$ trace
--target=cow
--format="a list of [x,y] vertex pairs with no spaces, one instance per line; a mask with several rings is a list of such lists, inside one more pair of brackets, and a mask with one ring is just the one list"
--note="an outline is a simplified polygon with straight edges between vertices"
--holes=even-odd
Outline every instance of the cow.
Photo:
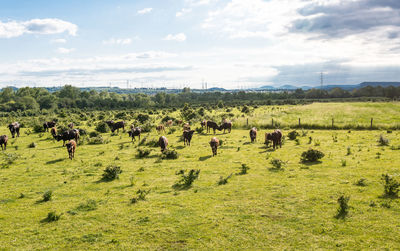
[[161,136],[159,139],[159,145],[161,149],[161,152],[163,152],[167,149],[168,143],[168,141],[166,137],[165,136]]
[[185,123],[183,126],[183,130],[185,131],[189,131],[191,128],[190,129],[190,124],[189,123]]
[[219,126],[217,125],[218,124],[212,121],[207,121],[206,126],[207,124],[207,133],[209,133],[211,128],[213,129],[214,135],[215,133],[217,128],[218,130]]
[[45,122],[43,123],[43,127],[46,132],[50,129],[48,128],[51,128],[55,127],[56,123],[55,121],[51,121],[49,122]]
[[165,132],[165,128],[164,125],[158,125],[156,128],[156,129],[159,134],[162,130],[163,131]]
[[183,121],[182,120],[178,120],[177,119],[176,124],[179,125],[183,124]]
[[201,127],[203,128],[206,127],[207,123],[207,120],[203,120],[201,123]]
[[80,137],[79,131],[76,129],[71,129],[73,130],[69,130],[61,134],[56,135],[54,138],[58,141],[63,140],[63,146],[65,145],[65,141],[74,139],[77,144]]
[[138,136],[140,141],[141,129],[140,127],[135,127],[137,128],[132,128],[131,131],[128,132],[128,134],[131,138],[132,136],[132,141],[135,140],[136,142],[135,137],[136,136]]
[[219,140],[215,137],[213,137],[209,143],[211,147],[213,155],[214,156],[218,155],[217,154],[217,149],[219,145]]
[[69,125],[68,123],[68,127],[71,129],[75,128],[74,127],[74,123],[72,121]]
[[123,121],[115,122],[111,120],[112,121],[106,121],[107,124],[110,128],[113,133],[114,133],[116,129],[118,134],[120,128],[122,128],[125,132],[124,126],[125,128],[125,122]]
[[0,136],[0,145],[3,151],[3,144],[4,146],[4,150],[6,150],[8,140],[8,136],[7,135],[4,135]]
[[172,120],[168,120],[166,123],[166,127],[168,127],[172,126],[173,121]]
[[183,133],[184,145],[186,145],[186,144],[190,146],[190,144],[192,137],[194,133],[194,130],[185,130]]
[[74,157],[74,154],[77,147],[77,145],[75,141],[74,140],[70,140],[66,145],[70,160],[71,158],[71,161]]
[[265,136],[265,143],[268,148],[269,142],[270,141],[274,142],[273,143],[273,149],[278,148],[278,145],[281,149],[282,145],[282,135],[281,131],[278,129],[271,133],[266,133]]
[[15,134],[16,134],[18,138],[20,135],[20,124],[18,122],[14,122],[10,124],[9,123],[8,127],[10,131],[11,135],[12,133],[12,138],[15,138]]
[[52,127],[50,131],[53,137],[54,137],[54,139],[57,134],[57,128],[56,127]]
[[232,122],[224,122],[220,125],[219,130],[222,130],[223,128],[225,134],[225,130],[228,130],[228,133],[232,132],[231,131],[232,126]]
[[250,131],[250,137],[252,144],[255,140],[256,142],[257,132],[257,128],[253,127]]

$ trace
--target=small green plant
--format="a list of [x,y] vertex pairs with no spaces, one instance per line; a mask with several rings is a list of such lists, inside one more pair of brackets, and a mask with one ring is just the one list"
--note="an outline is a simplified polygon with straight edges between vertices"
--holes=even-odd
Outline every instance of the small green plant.
[[81,203],[76,209],[76,210],[83,211],[92,211],[97,209],[97,204],[95,200],[89,199],[84,203]]
[[43,199],[41,200],[44,202],[50,201],[52,198],[52,194],[54,193],[50,190],[47,190],[42,196]]
[[122,172],[121,168],[118,166],[111,165],[107,167],[106,168],[102,176],[102,180],[107,181],[111,181],[119,178],[119,174],[123,173]]
[[179,155],[178,154],[176,150],[172,149],[166,149],[161,155],[161,159],[177,159]]
[[134,176],[132,176],[129,178],[130,182],[130,186],[133,187],[135,183],[134,178]]
[[137,151],[136,157],[139,158],[144,158],[150,155],[151,150],[150,149],[146,149],[138,148]]
[[308,144],[311,144],[313,139],[312,138],[310,135],[309,138]]
[[400,182],[399,182],[392,177],[391,175],[387,174],[382,174],[382,175],[381,179],[384,187],[384,196],[387,197],[393,197],[397,198],[400,188]]
[[347,165],[347,161],[345,160],[341,160],[341,166],[344,167]]
[[273,167],[269,169],[272,170],[284,170],[283,168],[286,164],[287,162],[281,160],[276,158],[273,158],[270,162],[270,163]]
[[249,169],[250,169],[246,164],[242,164],[240,168],[240,173],[239,171],[238,175],[243,175],[247,174]]
[[96,137],[92,137],[88,139],[88,144],[92,145],[99,144],[105,144],[105,141],[101,135],[100,135]]
[[318,150],[314,149],[310,149],[302,153],[301,157],[301,161],[304,162],[315,162],[319,160],[325,156],[326,155],[322,152]]
[[195,170],[196,169],[192,169],[188,172],[187,172],[183,169],[176,173],[176,175],[180,175],[181,177],[178,181],[178,182],[173,185],[173,188],[180,190],[185,189],[189,189],[192,185],[193,182],[197,179],[198,179],[200,171],[199,169]]
[[314,139],[314,146],[320,146],[320,141],[316,139],[315,141]]
[[300,135],[296,130],[294,130],[288,133],[288,137],[290,140],[294,140],[298,137],[296,136],[300,136]]
[[298,145],[300,145],[300,141],[299,138],[296,138],[295,140],[295,144]]
[[136,192],[136,196],[135,196],[131,199],[131,203],[134,204],[138,202],[139,201],[145,201],[146,199],[147,194],[150,192],[150,188],[149,190],[142,189],[144,190],[140,189]]
[[89,133],[89,137],[92,138],[100,136],[100,133],[96,131],[93,131]]
[[220,178],[217,184],[220,185],[224,185],[228,183],[228,181],[232,176],[232,174],[230,174],[230,175],[224,178],[225,177],[220,176]]
[[337,135],[336,133],[332,135],[332,139],[334,143],[338,142]]
[[363,186],[361,187],[367,186],[366,180],[367,181],[365,178],[360,178],[356,183],[355,181],[355,185],[358,186]]
[[382,135],[381,134],[378,140],[379,145],[382,146],[388,146],[389,144],[389,139],[386,138]]
[[340,219],[344,219],[348,214],[348,212],[349,208],[348,203],[351,197],[342,195],[338,198],[337,202],[338,200],[339,207],[336,214],[335,218]]
[[58,214],[54,211],[50,212],[49,212],[46,218],[41,221],[44,222],[51,222],[58,221],[61,217],[62,214]]
[[347,155],[351,155],[352,151],[351,153],[351,148],[349,145],[347,148]]
[[202,134],[204,132],[204,128],[202,127],[197,127],[195,130],[197,134]]

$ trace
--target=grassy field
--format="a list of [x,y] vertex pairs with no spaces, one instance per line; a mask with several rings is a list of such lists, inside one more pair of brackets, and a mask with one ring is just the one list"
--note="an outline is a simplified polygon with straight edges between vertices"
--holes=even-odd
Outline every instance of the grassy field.
[[[361,131],[335,130],[297,130],[300,134],[297,141],[285,139],[282,149],[274,150],[265,148],[263,141],[265,130],[259,130],[257,143],[249,144],[248,130],[233,129],[231,134],[216,133],[223,142],[217,157],[212,157],[208,143],[212,135],[195,134],[190,147],[184,147],[180,140],[181,128],[171,134],[165,134],[170,143],[170,148],[179,152],[179,158],[174,160],[160,160],[160,148],[145,146],[139,148],[152,150],[147,158],[136,158],[138,142],[132,143],[126,132],[118,135],[102,134],[108,144],[93,145],[83,144],[78,146],[75,159],[69,161],[66,148],[61,147],[62,142],[54,142],[48,133],[26,135],[28,129],[24,128],[19,139],[11,139],[8,149],[0,155],[3,164],[8,160],[12,163],[0,170],[0,249],[164,249],[168,250],[185,249],[219,250],[300,249],[400,249],[399,234],[400,200],[383,197],[382,174],[391,174],[399,180],[400,170],[400,131],[388,132],[384,130]],[[376,104],[371,108],[354,104],[335,104],[327,111],[328,104],[317,104],[295,107],[288,106],[276,108],[271,116],[276,116],[282,123],[296,118],[299,112],[305,121],[312,118],[314,123],[324,123],[331,120],[324,118],[333,115],[342,118],[343,123],[350,123],[354,114],[358,114],[360,119],[368,119],[371,110],[378,121],[393,124],[398,123],[395,119],[400,112],[398,103]],[[180,179],[176,172],[181,170],[200,169],[199,177],[191,188],[181,190],[172,187]],[[303,164],[300,159],[302,152],[310,148],[321,150],[326,155],[320,162]],[[349,213],[343,220],[335,218],[338,207],[337,199],[341,195],[350,196]],[[107,182],[101,180],[104,169],[110,165],[120,166],[122,170],[119,179]],[[273,107],[261,107],[252,112],[253,119],[259,119]],[[145,199],[131,204],[131,199],[138,196],[138,189],[149,191]],[[62,215],[58,221],[48,222],[44,219],[52,211]],[[280,159],[285,163],[281,169],[274,169],[270,163],[272,159]],[[380,134],[389,139],[389,146],[379,146],[377,142]],[[241,164],[246,164],[250,168],[247,174],[239,175]],[[51,200],[43,202],[43,193],[52,190]],[[225,178],[233,174],[226,184],[218,185],[221,176]],[[153,131],[142,136],[158,139],[159,135]],[[361,179],[365,179],[365,186],[354,185]],[[10,134],[3,125],[0,134]],[[326,116],[314,113],[322,108]],[[362,109],[367,109],[366,114],[359,114]],[[244,117],[238,117],[236,123],[240,123]],[[37,147],[28,147],[33,141]],[[283,130],[286,137],[290,130]]]

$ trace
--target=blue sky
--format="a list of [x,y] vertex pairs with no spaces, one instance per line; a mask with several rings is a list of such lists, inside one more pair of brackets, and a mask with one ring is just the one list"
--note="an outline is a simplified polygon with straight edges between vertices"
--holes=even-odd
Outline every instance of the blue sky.
[[201,88],[203,80],[210,87],[216,86],[228,88],[253,87],[264,85],[319,85],[319,72],[324,71],[325,84],[354,84],[364,81],[400,81],[400,1],[391,0],[171,0],[105,1],[101,0],[71,1],[43,1],[0,0],[0,86],[12,85],[21,86],[57,86],[67,84],[78,86],[103,86],[108,85],[126,87],[128,82],[130,87],[184,87]]

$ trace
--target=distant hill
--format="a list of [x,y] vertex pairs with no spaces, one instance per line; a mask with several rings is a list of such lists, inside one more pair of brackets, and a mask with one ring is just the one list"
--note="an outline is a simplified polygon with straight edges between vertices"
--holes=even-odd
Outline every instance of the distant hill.
[[359,87],[373,86],[380,86],[385,87],[392,86],[396,87],[400,86],[400,82],[364,82],[360,84],[359,83]]

